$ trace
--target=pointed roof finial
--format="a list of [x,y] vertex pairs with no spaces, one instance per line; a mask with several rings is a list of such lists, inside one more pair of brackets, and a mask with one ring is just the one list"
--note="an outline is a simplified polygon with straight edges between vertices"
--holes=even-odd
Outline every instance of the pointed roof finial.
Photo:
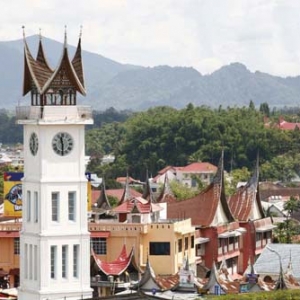
[[81,39],[82,35],[82,30],[83,26],[81,24],[80,28],[79,39]]
[[42,39],[42,37],[41,28],[39,28],[39,36],[40,42]]
[[23,38],[25,41],[25,26],[23,24],[22,28],[23,34]]
[[64,42],[64,46],[66,49],[67,45],[67,25],[65,25],[65,29]]

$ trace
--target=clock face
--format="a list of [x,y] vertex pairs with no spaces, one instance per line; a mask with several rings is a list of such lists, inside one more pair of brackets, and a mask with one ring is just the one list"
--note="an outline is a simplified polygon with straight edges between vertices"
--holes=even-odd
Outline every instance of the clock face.
[[56,153],[61,156],[64,156],[68,154],[72,151],[74,144],[73,138],[72,137],[69,133],[65,132],[59,132],[53,137],[52,142],[52,147],[55,153]]
[[37,153],[39,144],[37,135],[34,131],[33,133],[31,133],[29,141],[29,148],[32,155],[36,155]]

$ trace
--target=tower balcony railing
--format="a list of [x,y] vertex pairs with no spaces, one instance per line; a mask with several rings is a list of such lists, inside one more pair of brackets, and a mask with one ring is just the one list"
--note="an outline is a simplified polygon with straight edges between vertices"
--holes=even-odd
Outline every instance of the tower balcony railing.
[[70,106],[64,105],[66,106],[44,106],[16,106],[16,119],[25,121],[26,120],[30,121],[39,120],[43,120],[47,121],[52,119],[55,120],[60,120],[58,119],[65,120],[67,119],[72,120],[79,120],[83,121],[92,119],[92,110],[90,106],[73,106],[75,105]]

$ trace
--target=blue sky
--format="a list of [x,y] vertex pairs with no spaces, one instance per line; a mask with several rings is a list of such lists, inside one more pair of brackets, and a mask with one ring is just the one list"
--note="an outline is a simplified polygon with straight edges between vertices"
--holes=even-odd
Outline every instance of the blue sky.
[[64,0],[13,0],[4,1],[0,13],[0,40],[13,40],[22,38],[22,26],[25,26],[26,35],[38,34],[41,27],[42,35],[63,42],[64,29],[67,25],[68,43],[76,46],[81,24],[83,27],[82,45],[85,50],[97,53],[119,62],[147,66],[165,65],[194,67],[203,74],[209,74],[223,66],[235,62],[240,62],[246,65],[253,72],[257,70],[279,76],[291,76],[300,75],[300,0],[88,0],[84,1]]

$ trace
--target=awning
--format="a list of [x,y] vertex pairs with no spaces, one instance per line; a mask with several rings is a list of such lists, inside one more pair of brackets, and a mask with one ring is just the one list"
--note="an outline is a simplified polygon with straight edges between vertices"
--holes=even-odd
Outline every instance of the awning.
[[108,231],[91,231],[90,234],[91,234],[91,238],[108,238],[110,236],[110,232]]
[[278,227],[275,225],[270,225],[272,224],[256,228],[256,232],[264,232],[274,230],[272,229],[276,228]]
[[240,236],[241,234],[242,233],[235,230],[233,231],[228,231],[218,235],[218,238],[227,238],[231,237]]
[[199,237],[195,239],[195,244],[203,244],[208,242],[211,240],[208,238],[203,237]]
[[0,231],[0,238],[13,238],[20,237],[20,232],[18,231]]

